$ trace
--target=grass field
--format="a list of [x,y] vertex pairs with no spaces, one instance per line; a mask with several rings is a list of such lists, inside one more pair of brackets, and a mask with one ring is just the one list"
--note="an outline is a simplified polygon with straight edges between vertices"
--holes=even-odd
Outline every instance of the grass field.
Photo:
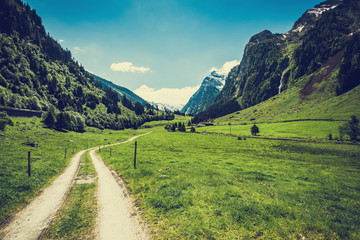
[[[334,138],[339,136],[338,127],[344,124],[344,121],[296,121],[294,122],[272,123],[262,123],[256,124],[260,131],[259,135],[264,137],[285,138],[295,138],[318,139],[328,139],[330,132]],[[201,132],[213,132],[224,133],[229,134],[231,129],[231,134],[242,136],[251,136],[251,128],[254,124],[240,125],[231,125],[231,126],[227,125],[219,125],[204,127],[196,128],[196,131]]]
[[[155,239],[304,239],[360,239],[360,145],[339,145],[332,142],[303,142],[257,139],[238,140],[234,137],[229,136],[168,132],[163,129],[168,121],[147,123],[139,130],[116,131],[87,128],[87,133],[59,132],[43,128],[39,119],[13,118],[14,126],[7,128],[0,140],[0,222],[33,198],[40,189],[44,187],[64,169],[73,154],[79,150],[101,145],[123,141],[133,136],[150,131],[154,132],[138,139],[137,169],[133,168],[134,142],[112,147],[112,157],[107,149],[99,153],[105,160],[124,180],[143,216],[148,223]],[[69,239],[91,237],[93,227],[96,183],[74,185],[64,208],[45,237],[52,240],[64,235]],[[268,123],[258,124],[261,136],[278,137],[325,138],[331,133],[337,137],[337,126],[343,122],[311,122]],[[250,125],[232,125],[232,135],[250,135]],[[200,131],[229,133],[230,129],[229,125],[222,125],[196,129]],[[85,158],[79,175],[94,174],[89,158]],[[27,176],[27,150],[31,150],[32,158],[32,177]],[[189,117],[177,117],[173,122],[189,122]],[[21,144],[35,141],[39,144],[37,148]],[[67,147],[67,158],[63,157]]]
[[[324,119],[345,120],[349,120],[351,115],[355,115],[360,119],[360,108],[358,107],[360,103],[360,85],[350,91],[339,96],[322,95],[321,99],[301,99],[299,96],[299,92],[302,88],[296,88],[288,89],[280,94],[249,108],[224,116],[214,120],[215,124],[222,123],[220,124],[232,122],[233,124],[238,123],[252,123],[254,118],[258,122],[273,122],[298,119]],[[320,95],[316,95],[315,96],[320,97]]]
[[94,180],[91,182],[74,184],[67,199],[43,237],[42,239],[95,239],[95,235],[94,231],[96,222],[97,210],[96,192],[97,188],[97,182],[95,181],[96,173],[90,157],[88,153],[86,153],[81,160],[81,166],[77,177],[79,181],[85,179],[85,178]]
[[101,152],[102,156],[111,167],[116,170],[125,181],[143,215],[153,230],[153,237],[160,239],[249,239],[253,238],[264,239],[344,239],[360,239],[360,146],[342,145],[327,143],[310,143],[253,139],[239,141],[236,137],[182,133],[170,133],[159,128],[151,134],[138,139],[137,169],[133,168],[134,143],[129,143],[112,148],[112,157],[106,152]]
[[[40,189],[44,187],[67,166],[72,155],[79,150],[101,145],[123,141],[143,130],[127,130],[123,131],[101,130],[93,128],[87,128],[87,132],[83,133],[67,132],[60,132],[44,128],[38,118],[12,118],[14,126],[7,126],[4,136],[0,136],[0,223],[34,197]],[[31,177],[28,177],[27,170],[28,151],[31,151],[32,173]],[[37,142],[39,147],[34,147],[24,144]],[[65,148],[67,148],[67,155],[64,159],[65,153]]]

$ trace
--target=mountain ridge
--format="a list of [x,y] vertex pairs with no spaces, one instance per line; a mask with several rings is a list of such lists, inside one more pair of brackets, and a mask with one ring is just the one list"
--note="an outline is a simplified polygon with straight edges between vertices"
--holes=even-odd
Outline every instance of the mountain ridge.
[[214,101],[215,97],[219,94],[223,87],[225,83],[226,73],[219,71],[214,70],[210,73],[203,81],[201,85],[197,91],[193,95],[189,100],[185,106],[181,109],[181,113],[188,114],[196,114],[205,110]]
[[138,102],[142,104],[144,106],[148,104],[148,102],[130,90],[125,87],[117,85],[110,81],[100,77],[95,74],[88,72],[88,74],[94,78],[94,81],[101,83],[103,88],[110,88],[118,93],[120,97],[123,97],[124,95],[130,100],[134,103]]
[[[197,115],[196,121],[219,117],[237,111],[245,109],[265,101],[291,88],[298,88],[299,98],[301,89],[311,85],[322,84],[321,91],[314,91],[306,98],[319,99],[334,97],[345,93],[360,84],[360,80],[354,76],[360,72],[358,30],[360,26],[359,14],[360,10],[360,2],[352,0],[328,0],[317,5],[312,9],[308,10],[296,21],[291,30],[283,34],[274,34],[267,30],[261,32],[251,37],[244,50],[244,54],[240,64],[233,68],[228,75],[224,88],[216,98],[214,103],[205,111]],[[326,81],[313,79],[331,65],[333,70],[328,72],[321,78]],[[337,61],[329,65],[325,63],[332,58]],[[344,55],[340,56],[342,51]]]

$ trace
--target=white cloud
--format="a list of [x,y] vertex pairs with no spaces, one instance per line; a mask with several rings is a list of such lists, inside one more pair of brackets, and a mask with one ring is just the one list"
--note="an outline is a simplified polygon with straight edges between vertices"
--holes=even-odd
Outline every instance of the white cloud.
[[189,87],[179,88],[162,88],[157,90],[153,88],[151,88],[145,85],[144,84],[133,92],[148,101],[152,102],[165,104],[173,106],[178,107],[182,105],[185,105],[193,94],[198,90],[200,86]]
[[86,51],[86,50],[79,48],[81,47],[76,46],[72,49],[74,49],[74,51],[81,52],[81,53],[85,53]]
[[210,69],[210,72],[214,71],[218,71],[224,73],[224,74],[228,74],[233,67],[240,64],[241,63],[237,60],[234,60],[230,61],[225,62],[225,64],[219,69],[214,67]]
[[150,71],[150,68],[146,67],[139,67],[135,66],[132,62],[122,62],[118,63],[112,63],[110,67],[110,69],[114,71],[127,72],[139,72],[144,73]]
[[62,43],[65,41],[63,39],[59,39],[59,42]]

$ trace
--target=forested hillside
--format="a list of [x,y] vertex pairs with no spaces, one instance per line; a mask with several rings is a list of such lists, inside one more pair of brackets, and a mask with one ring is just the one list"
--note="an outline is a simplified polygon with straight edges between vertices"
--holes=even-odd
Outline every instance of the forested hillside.
[[243,58],[240,64],[229,73],[225,86],[216,99],[214,104],[204,112],[197,116],[197,121],[221,116],[256,105],[289,89],[297,89],[298,98],[302,101],[316,101],[321,102],[325,99],[336,97],[347,92],[360,84],[360,57],[360,2],[356,0],[328,0],[305,12],[301,18],[296,22],[291,30],[284,34],[274,34],[266,30],[252,37],[245,48]]
[[154,120],[172,118],[172,114],[158,113],[150,108],[146,109],[140,104],[133,104],[127,97],[122,98],[110,88],[105,89],[98,83],[85,71],[84,67],[72,58],[71,52],[62,48],[45,30],[40,17],[28,5],[19,0],[1,0],[0,6],[0,105],[28,109],[47,111],[51,108],[55,117],[55,121],[65,121],[61,128],[72,130],[83,129],[84,124],[100,128],[120,129],[138,126],[147,121]]
[[101,83],[102,87],[105,88],[110,88],[119,94],[120,98],[121,97],[125,96],[134,103],[140,102],[143,106],[147,106],[149,103],[137,95],[135,93],[124,87],[119,86],[109,81],[94,74],[90,73],[87,73],[94,78],[95,82],[97,82]]

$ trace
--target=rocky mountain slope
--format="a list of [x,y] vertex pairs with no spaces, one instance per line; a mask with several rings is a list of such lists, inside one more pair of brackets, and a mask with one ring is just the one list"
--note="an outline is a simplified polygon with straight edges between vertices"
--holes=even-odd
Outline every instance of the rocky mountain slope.
[[207,109],[213,102],[215,98],[220,92],[223,88],[225,83],[226,73],[219,71],[212,71],[203,81],[200,87],[194,94],[190,99],[186,105],[182,108],[181,113],[188,114],[196,114],[201,112]]
[[197,116],[196,120],[202,120],[221,116],[253,106],[291,89],[292,94],[296,95],[296,104],[301,104],[310,101],[321,102],[330,98],[334,98],[348,92],[360,84],[360,59],[360,2],[356,0],[328,0],[305,12],[289,32],[282,34],[274,34],[267,30],[253,36],[245,48],[243,58],[240,64],[232,69],[228,76],[224,87],[212,105],[205,111]]

